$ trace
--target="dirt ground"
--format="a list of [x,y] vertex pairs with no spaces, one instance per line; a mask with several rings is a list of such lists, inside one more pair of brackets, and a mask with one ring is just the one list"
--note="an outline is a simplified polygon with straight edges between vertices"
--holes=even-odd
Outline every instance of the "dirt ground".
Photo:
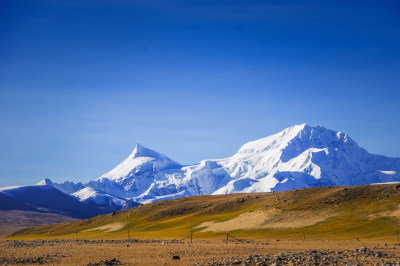
[[0,237],[5,237],[20,229],[35,226],[70,221],[76,220],[76,219],[69,217],[57,214],[47,213],[43,213],[31,211],[15,210],[0,210]]
[[302,240],[269,240],[265,241],[255,240],[241,242],[231,240],[227,245],[223,239],[202,240],[194,239],[192,244],[189,242],[165,240],[42,240],[16,241],[0,241],[0,265],[22,264],[27,265],[41,264],[82,265],[226,265],[236,264],[241,265],[303,265],[307,264],[314,265],[330,265],[335,264],[346,265],[400,265],[400,243],[391,242],[363,241],[354,240],[348,241]]

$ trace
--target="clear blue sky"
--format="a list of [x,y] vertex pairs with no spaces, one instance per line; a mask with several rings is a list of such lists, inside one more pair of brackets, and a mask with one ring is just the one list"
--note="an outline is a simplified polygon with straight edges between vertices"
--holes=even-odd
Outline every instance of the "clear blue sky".
[[167,155],[183,164],[195,163],[203,159],[231,156],[245,142],[273,134],[291,125],[303,123],[316,124],[347,133],[369,152],[400,158],[400,1],[210,1],[46,0],[2,0],[0,4],[0,186],[36,183],[41,179],[85,181],[96,178],[111,169],[129,154],[137,142]]

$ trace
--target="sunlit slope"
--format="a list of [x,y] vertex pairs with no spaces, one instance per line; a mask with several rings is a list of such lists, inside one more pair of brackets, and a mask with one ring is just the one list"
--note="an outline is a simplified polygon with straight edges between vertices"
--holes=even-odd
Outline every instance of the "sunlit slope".
[[13,238],[129,238],[173,238],[178,239],[188,236],[192,229],[194,238],[220,237],[229,232],[237,237],[248,238],[291,238],[296,239],[309,238],[332,239],[380,239],[397,240],[397,232],[400,228],[400,186],[395,184],[388,185],[372,185],[348,187],[309,188],[282,192],[204,196],[196,196],[156,202],[113,214],[103,215],[89,219],[31,228],[14,233]]

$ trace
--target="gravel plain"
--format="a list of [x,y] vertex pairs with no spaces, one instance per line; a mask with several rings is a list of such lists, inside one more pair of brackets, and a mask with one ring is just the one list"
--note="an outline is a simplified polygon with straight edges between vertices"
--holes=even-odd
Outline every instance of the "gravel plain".
[[175,240],[134,239],[130,240],[76,240],[55,239],[51,240],[12,240],[0,241],[0,265],[7,265],[106,265],[260,265],[379,265],[400,265],[400,243],[377,241],[361,241],[357,240],[341,241],[313,240],[259,240],[231,241],[226,244],[223,239],[201,240],[197,239],[192,243]]

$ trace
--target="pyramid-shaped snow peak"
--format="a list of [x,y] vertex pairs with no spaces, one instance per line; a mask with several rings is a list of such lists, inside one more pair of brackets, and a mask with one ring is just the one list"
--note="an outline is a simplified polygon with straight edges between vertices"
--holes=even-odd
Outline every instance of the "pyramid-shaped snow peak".
[[137,143],[130,156],[133,157],[147,157],[152,158],[167,157],[153,150],[149,149],[145,147],[139,143]]
[[156,172],[165,170],[170,169],[180,168],[181,165],[168,157],[157,152],[153,150],[147,148],[138,143],[135,147],[132,153],[123,161],[113,169],[102,176],[98,179],[122,180],[126,178],[134,176],[136,174],[143,172],[147,170],[156,171]]
[[43,185],[54,186],[53,182],[49,179],[47,178],[46,178],[42,180],[35,184],[38,185],[40,185],[38,186]]

